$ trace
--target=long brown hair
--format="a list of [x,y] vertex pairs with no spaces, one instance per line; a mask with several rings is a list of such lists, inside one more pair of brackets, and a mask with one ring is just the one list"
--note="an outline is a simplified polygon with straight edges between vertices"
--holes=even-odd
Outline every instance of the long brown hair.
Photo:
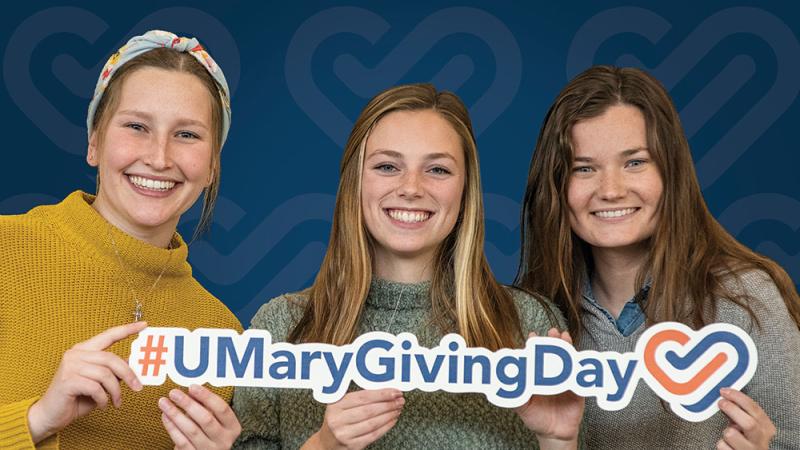
[[292,342],[321,342],[342,345],[354,341],[370,286],[373,272],[372,242],[363,220],[361,200],[361,181],[367,140],[371,131],[382,118],[395,111],[435,111],[449,123],[460,137],[465,158],[466,174],[461,208],[455,227],[438,248],[434,258],[430,293],[433,322],[442,332],[457,331],[469,345],[495,349],[517,346],[522,338],[517,309],[511,296],[495,279],[491,272],[484,253],[484,215],[476,145],[468,112],[459,98],[450,92],[438,92],[431,84],[415,84],[394,87],[378,94],[364,108],[354,126],[345,148],[340,168],[340,178],[329,245],[321,267],[313,285],[307,291],[308,301],[301,319],[287,339]]
[[[91,128],[96,131],[99,146],[103,143],[109,122],[119,105],[124,81],[132,74],[144,68],[156,68],[164,70],[191,74],[199,79],[208,92],[211,104],[212,151],[211,172],[211,183],[204,190],[203,206],[198,225],[196,226],[193,239],[209,228],[218,193],[221,173],[221,158],[223,118],[223,104],[219,94],[220,88],[202,64],[188,53],[166,48],[155,48],[132,59],[117,69],[109,82],[97,107]],[[98,176],[97,185],[97,193],[99,193],[100,181]]]
[[581,73],[562,90],[547,113],[531,161],[522,214],[522,244],[520,265],[515,284],[551,298],[566,316],[571,333],[578,339],[582,330],[581,311],[582,288],[585,275],[591,273],[591,251],[588,245],[571,230],[566,195],[574,155],[571,136],[572,127],[580,121],[602,115],[610,106],[622,104],[637,107],[645,118],[648,149],[660,173],[664,186],[657,213],[658,225],[649,242],[649,255],[634,281],[638,292],[649,275],[652,283],[644,309],[648,322],[679,321],[699,328],[711,318],[705,316],[706,308],[716,311],[716,299],[726,298],[744,308],[758,325],[758,320],[749,304],[751,298],[731,286],[727,279],[753,269],[766,272],[777,286],[795,323],[800,324],[800,301],[792,280],[777,263],[748,249],[728,233],[711,215],[702,196],[686,138],[677,112],[667,92],[656,79],[639,69],[596,66]]

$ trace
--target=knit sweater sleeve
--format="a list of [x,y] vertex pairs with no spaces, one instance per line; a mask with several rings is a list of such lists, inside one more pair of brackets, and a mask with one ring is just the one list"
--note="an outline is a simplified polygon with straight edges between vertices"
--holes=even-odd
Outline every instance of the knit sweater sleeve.
[[[279,408],[279,396],[278,389],[254,387],[235,387],[232,406],[242,426],[242,432],[234,445],[235,449],[282,449]],[[273,342],[284,342],[296,321],[296,312],[293,306],[294,296],[287,294],[273,299],[263,305],[253,317],[250,328],[255,329],[263,329],[270,332]]]
[[60,448],[59,443],[59,432],[53,435],[35,445],[30,430],[28,423],[28,412],[31,406],[41,398],[37,396],[8,404],[0,405],[0,449],[32,449],[36,448],[40,450],[56,450]]
[[30,407],[38,398],[32,398],[17,402],[0,406],[0,448],[27,449],[32,449],[34,446],[27,423],[27,414]]
[[558,308],[549,299],[539,296],[534,296],[520,289],[513,287],[507,287],[514,300],[519,314],[520,324],[525,338],[527,338],[528,333],[533,332],[540,336],[544,336],[550,328],[555,327],[565,331],[566,327],[566,322]]
[[[27,417],[29,409],[41,397],[37,395],[8,402],[8,396],[1,396],[4,400],[0,406],[0,449],[34,449],[34,444],[28,424]],[[25,220],[25,216],[0,216],[0,241],[3,249],[0,261],[0,303],[12,301],[11,296],[5,287],[19,279],[19,273],[15,270],[20,263],[12,256],[11,249],[17,248],[31,228]],[[0,336],[4,337],[14,330],[12,309],[9,304],[0,305]],[[16,357],[21,357],[24,350],[12,344],[4,343],[2,350],[4,358],[0,357],[2,361]],[[0,364],[0,379],[7,383],[1,388],[9,389],[9,385],[14,386],[8,379],[14,376],[7,372],[7,364]],[[39,448],[58,448],[58,434],[39,443]]]
[[718,304],[717,321],[732,323],[748,331],[755,342],[758,354],[758,367],[753,378],[743,391],[761,406],[777,428],[777,433],[770,448],[781,449],[795,448],[800,439],[800,393],[800,331],[790,316],[784,301],[771,278],[765,272],[755,271],[742,274],[734,289],[750,296],[749,304],[758,319],[758,324],[752,321],[746,311],[731,302],[723,300]]

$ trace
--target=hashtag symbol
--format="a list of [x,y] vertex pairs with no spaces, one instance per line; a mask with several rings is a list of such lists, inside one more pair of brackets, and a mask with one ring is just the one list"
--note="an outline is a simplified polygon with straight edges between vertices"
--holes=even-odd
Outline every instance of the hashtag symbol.
[[[142,375],[147,377],[148,370],[151,365],[154,366],[152,376],[158,376],[161,365],[167,363],[162,357],[163,353],[169,350],[164,345],[164,336],[159,336],[158,342],[157,346],[153,346],[153,336],[149,335],[145,346],[141,348],[144,357],[140,359],[138,363],[142,365]],[[154,353],[156,357],[152,357]]]

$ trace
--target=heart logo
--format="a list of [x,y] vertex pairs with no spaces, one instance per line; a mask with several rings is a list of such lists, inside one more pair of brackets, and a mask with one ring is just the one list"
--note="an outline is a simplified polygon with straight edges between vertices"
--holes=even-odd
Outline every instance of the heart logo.
[[779,263],[788,273],[792,279],[800,279],[800,220],[800,201],[789,196],[777,193],[759,193],[738,199],[724,210],[718,217],[720,223],[734,236],[744,241],[743,237],[752,237],[751,231],[756,231],[766,238],[756,245],[748,244],[757,252],[767,255]]
[[[353,55],[345,52],[348,48],[339,49],[341,54],[331,62],[332,70],[340,82],[362,99],[366,99],[391,86],[395,85],[424,58],[439,41],[465,34],[478,39],[488,46],[494,56],[495,76],[489,87],[469,108],[476,136],[489,127],[510,104],[519,88],[522,70],[522,58],[518,43],[506,25],[496,17],[480,9],[464,7],[453,7],[438,11],[425,18],[394,47],[385,54],[374,67],[367,68]],[[337,49],[335,45],[327,42],[337,35],[355,35],[374,46],[389,31],[390,26],[381,16],[363,8],[353,7],[334,7],[314,14],[297,29],[287,49],[285,75],[290,93],[299,106],[319,128],[340,147],[344,146],[354,122],[320,88],[314,80],[314,67],[321,65],[314,62],[314,57],[321,47]],[[459,54],[451,57],[428,79],[438,87],[455,92],[475,73],[485,70],[486,62],[477,64],[467,55]],[[363,106],[360,100],[349,109],[356,112]],[[470,48],[472,41],[468,41],[463,47]]]
[[691,421],[705,420],[718,411],[719,392],[721,388],[741,389],[754,375],[757,364],[757,352],[752,339],[740,328],[724,323],[713,324],[696,331],[682,324],[673,322],[662,322],[647,329],[637,343],[637,353],[641,356],[644,367],[642,377],[654,392],[670,403],[672,410],[681,417]]
[[[9,39],[3,59],[3,74],[6,88],[9,95],[23,113],[59,148],[74,155],[84,155],[86,151],[87,137],[85,126],[86,109],[98,76],[109,55],[135,34],[150,29],[167,29],[182,34],[196,33],[208,47],[214,49],[214,55],[224,68],[231,92],[235,92],[240,70],[238,47],[230,32],[218,19],[199,9],[184,7],[175,7],[160,9],[143,18],[113,45],[102,39],[109,30],[109,24],[89,10],[76,7],[54,7],[37,12],[26,19],[18,26]],[[52,54],[52,74],[57,80],[57,85],[66,87],[69,92],[82,99],[73,103],[72,113],[55,106],[49,99],[53,96],[39,90],[31,74],[33,70],[43,71],[34,62],[34,54]],[[72,35],[87,43],[87,48],[83,49],[64,47],[64,43],[73,40],[52,38],[63,34]],[[100,53],[88,46],[99,41],[105,42]],[[81,61],[97,61],[87,69]],[[72,53],[84,53],[76,58]]]
[[[762,9],[747,7],[733,7],[716,12],[701,23],[658,64],[651,68],[631,54],[624,54],[613,60],[598,61],[596,57],[604,43],[623,34],[637,34],[656,46],[661,44],[671,28],[669,21],[651,10],[634,7],[622,7],[606,10],[592,17],[577,31],[569,49],[567,60],[567,76],[571,78],[591,65],[604,62],[624,66],[640,67],[650,71],[669,91],[686,77],[724,40],[733,35],[749,35],[766,43],[770,48],[767,52],[753,56],[741,54],[734,56],[707,85],[702,88],[679,112],[689,140],[727,106],[755,75],[757,68],[776,66],[773,85],[736,122],[731,124],[716,143],[697,162],[696,167],[702,189],[709,187],[771,126],[775,123],[792,104],[800,91],[800,44],[791,28],[778,17]],[[755,59],[768,59],[766,63],[756,63]],[[640,43],[638,38],[630,42]]]

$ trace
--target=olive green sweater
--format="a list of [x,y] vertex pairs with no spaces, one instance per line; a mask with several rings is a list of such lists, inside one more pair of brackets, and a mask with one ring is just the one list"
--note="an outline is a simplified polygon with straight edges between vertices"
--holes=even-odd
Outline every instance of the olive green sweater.
[[[494,406],[481,394],[457,394],[440,391],[428,392],[415,390],[404,393],[406,401],[397,424],[370,447],[390,449],[407,448],[432,449],[463,448],[537,448],[535,435],[525,427],[514,411]],[[310,390],[236,387],[233,406],[244,430],[234,448],[298,448],[321,427],[326,406],[314,400]],[[416,335],[421,346],[431,347],[438,345],[441,334],[429,323],[430,315],[429,283],[404,284],[375,279],[372,283],[359,329],[359,334],[374,331],[384,331],[394,334],[409,332]],[[283,342],[302,314],[306,298],[300,294],[288,294],[276,298],[261,307],[252,320],[251,328],[266,329],[272,334],[274,342]],[[538,301],[515,289],[513,295],[518,309],[523,332],[535,331],[542,336],[553,325],[563,326],[563,320],[558,324],[551,324],[544,309]]]

